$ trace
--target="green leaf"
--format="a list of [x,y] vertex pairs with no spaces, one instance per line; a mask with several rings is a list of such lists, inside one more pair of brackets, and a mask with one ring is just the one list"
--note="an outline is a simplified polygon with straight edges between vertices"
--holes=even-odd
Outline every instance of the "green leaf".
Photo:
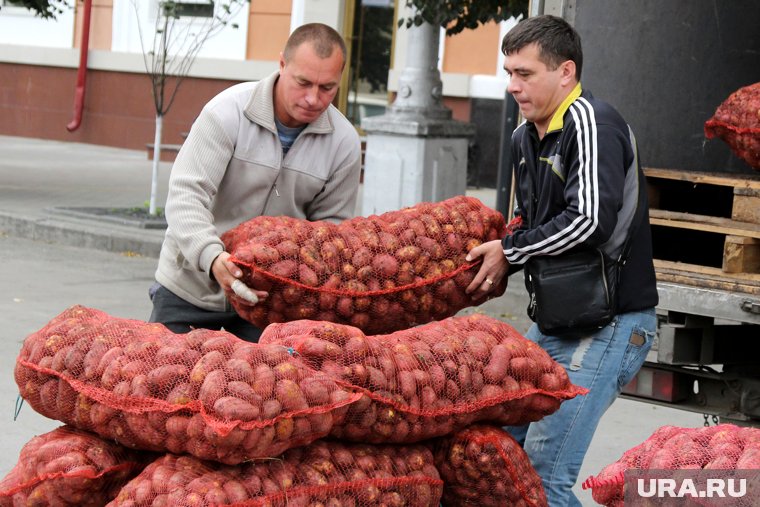
[[56,19],[56,15],[63,14],[68,9],[72,9],[71,3],[67,0],[15,0],[12,2],[6,2],[5,6],[16,6],[23,7],[35,13],[35,15],[43,19]]
[[407,28],[420,25],[425,22],[446,28],[446,35],[453,35],[461,32],[466,29],[475,29],[480,25],[492,21],[497,23],[508,19],[514,16],[527,16],[528,0],[405,0],[405,6],[415,8],[414,16],[399,20],[399,28],[405,22]]

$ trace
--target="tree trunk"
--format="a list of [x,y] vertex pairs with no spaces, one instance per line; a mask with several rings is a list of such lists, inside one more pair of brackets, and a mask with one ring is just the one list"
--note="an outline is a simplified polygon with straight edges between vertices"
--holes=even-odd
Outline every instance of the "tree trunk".
[[163,116],[157,113],[156,118],[153,157],[151,188],[149,206],[149,213],[152,217],[156,215],[156,198],[158,182],[158,173],[160,160],[162,137],[162,124]]

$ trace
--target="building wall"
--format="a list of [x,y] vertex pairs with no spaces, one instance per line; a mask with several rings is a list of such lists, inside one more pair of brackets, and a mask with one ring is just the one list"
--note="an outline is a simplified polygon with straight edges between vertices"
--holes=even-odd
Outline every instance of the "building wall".
[[[158,0],[113,0],[112,29],[112,43],[111,47],[112,51],[142,54],[144,46],[146,53],[153,46],[158,12]],[[197,57],[206,58],[216,58],[242,61],[246,59],[246,44],[248,33],[249,5],[247,0],[239,0],[231,6],[232,14],[227,25],[217,27],[201,47]],[[200,18],[181,18],[174,23],[173,30],[176,35],[173,39],[175,41],[172,53],[183,54],[195,38],[180,35],[182,30],[190,34],[207,32],[208,19]],[[107,22],[90,28],[98,32],[106,30]],[[220,10],[221,1],[217,1],[217,14]],[[180,47],[180,41],[185,41],[185,45]]]
[[[72,68],[5,64],[0,62],[0,73],[3,77],[3,87],[0,96],[0,134],[106,145],[134,149],[144,149],[154,138],[155,116],[149,82],[144,74],[90,70],[87,76],[87,87],[82,125],[74,132],[68,132],[65,127],[73,117],[73,92],[76,82],[77,70]],[[175,103],[164,119],[163,136],[164,143],[182,143],[181,133],[188,131],[203,104],[219,92],[236,81],[192,78],[182,84]]]
[[247,48],[246,59],[278,60],[279,54],[287,40],[290,30],[292,4],[279,0],[251,0],[249,14],[249,28],[247,36]]
[[4,6],[0,11],[0,44],[62,48],[70,48],[72,43],[74,28],[74,8],[64,7],[62,13],[58,14],[56,20],[37,18],[33,13],[22,7]]
[[446,37],[441,71],[455,73],[492,75],[496,71],[498,54],[500,26],[494,22],[481,26],[475,30],[465,30],[457,35]]
[[[92,0],[92,5],[90,16],[89,49],[111,50],[112,41],[113,7],[113,0]],[[75,3],[75,21],[73,43],[73,47],[81,47],[84,12],[84,5],[81,1]]]
[[[143,31],[143,42],[151,45],[155,30],[156,0],[93,0],[90,20],[89,53],[84,108],[81,125],[74,133],[65,128],[73,117],[74,99],[80,55],[79,50],[82,41],[84,2],[78,0],[55,20],[40,20],[24,10],[3,8],[0,12],[0,134],[101,144],[142,150],[154,137],[155,113],[149,78],[146,74],[139,34]],[[290,31],[290,3],[270,0],[252,0],[234,20],[241,23],[237,29],[226,27],[218,34],[206,41],[187,78],[182,83],[172,107],[164,118],[163,143],[182,143],[181,133],[188,131],[195,117],[206,102],[224,88],[241,81],[261,79],[275,69],[279,51]],[[1,27],[21,22],[37,38],[18,35],[17,40],[9,40]],[[256,34],[266,33],[267,37],[249,39],[248,18],[257,22]],[[41,46],[38,51],[30,51],[32,45]],[[188,25],[180,20],[178,28]],[[68,31],[59,29],[67,25]]]
[[[143,44],[149,49],[154,37],[158,0],[92,0],[85,106],[81,127],[72,134],[64,128],[73,116],[74,95],[83,25],[83,1],[76,0],[55,20],[40,20],[24,9],[7,7],[0,10],[0,134],[74,141],[141,149],[153,140],[155,110],[143,61]],[[242,81],[260,79],[276,69],[279,54],[291,30],[302,23],[320,21],[341,29],[345,21],[348,0],[249,0],[232,20],[239,28],[226,27],[204,44],[171,109],[164,119],[164,143],[179,143],[205,102],[227,86]],[[502,101],[507,81],[500,67],[499,40],[511,23],[489,24],[447,38],[442,33],[439,67],[442,72],[444,104],[451,109],[454,119],[474,122],[479,132],[489,132],[498,140],[500,124],[494,126],[494,112]],[[397,78],[405,63],[405,29],[396,29],[388,91],[396,92]],[[478,184],[492,185],[489,171],[476,168]]]

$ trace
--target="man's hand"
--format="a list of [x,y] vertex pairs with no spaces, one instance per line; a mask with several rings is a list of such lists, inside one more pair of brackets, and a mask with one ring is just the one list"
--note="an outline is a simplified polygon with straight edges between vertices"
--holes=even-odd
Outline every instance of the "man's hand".
[[268,296],[268,292],[252,289],[238,279],[242,276],[242,272],[239,267],[229,260],[231,256],[228,252],[222,252],[212,263],[211,271],[216,281],[226,290],[232,290],[235,294],[249,303],[254,305]]
[[466,294],[474,294],[473,299],[479,299],[489,292],[494,286],[498,286],[508,271],[509,264],[504,254],[500,240],[494,240],[478,246],[469,251],[465,260],[471,262],[481,257],[483,261],[480,269],[466,290]]

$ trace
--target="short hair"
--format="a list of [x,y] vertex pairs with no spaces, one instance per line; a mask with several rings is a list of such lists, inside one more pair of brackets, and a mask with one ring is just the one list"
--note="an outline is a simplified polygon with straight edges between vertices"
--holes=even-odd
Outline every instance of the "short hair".
[[576,68],[575,78],[580,81],[583,61],[583,55],[580,36],[570,24],[560,17],[549,15],[541,15],[522,20],[504,36],[501,49],[505,56],[520,50],[529,44],[536,43],[539,49],[539,58],[551,70],[555,70],[563,61],[574,61]]
[[329,26],[321,23],[308,23],[297,28],[289,37],[283,51],[283,57],[286,62],[289,62],[295,50],[304,43],[309,43],[320,58],[329,58],[333,53],[336,46],[340,49],[343,59],[343,63],[345,66],[347,51],[346,45],[343,38],[336,30]]

